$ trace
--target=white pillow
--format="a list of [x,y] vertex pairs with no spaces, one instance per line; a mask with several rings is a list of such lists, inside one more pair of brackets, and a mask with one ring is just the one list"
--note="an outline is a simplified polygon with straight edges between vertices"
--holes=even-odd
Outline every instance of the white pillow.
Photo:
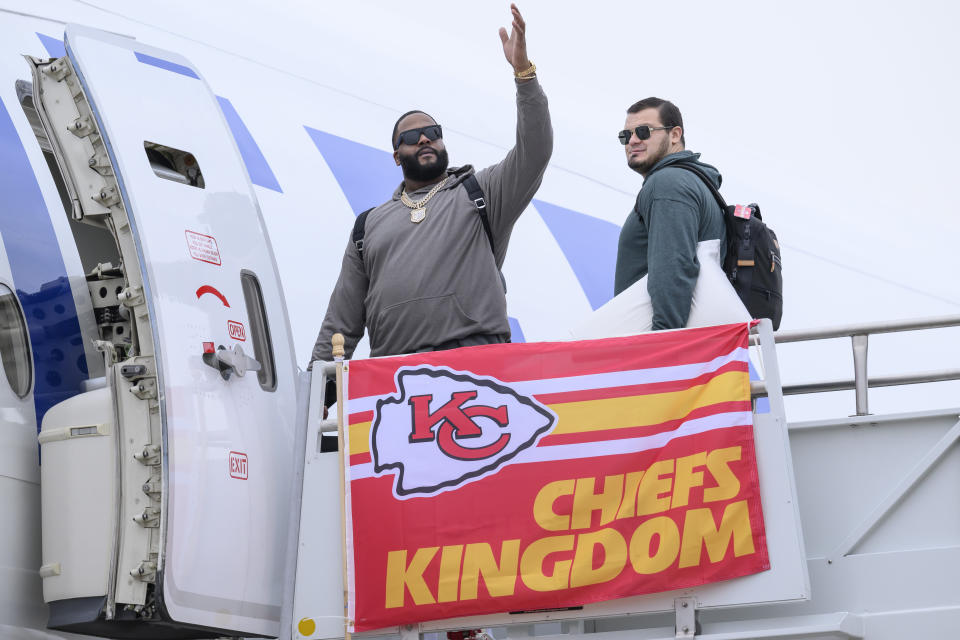
[[[722,269],[720,259],[720,239],[698,242],[697,253],[700,269],[697,282],[694,289],[690,313],[686,327],[708,326],[750,321],[750,316]],[[569,332],[568,339],[579,340],[631,335],[651,331],[653,310],[647,287],[647,277],[645,276],[585,318]]]

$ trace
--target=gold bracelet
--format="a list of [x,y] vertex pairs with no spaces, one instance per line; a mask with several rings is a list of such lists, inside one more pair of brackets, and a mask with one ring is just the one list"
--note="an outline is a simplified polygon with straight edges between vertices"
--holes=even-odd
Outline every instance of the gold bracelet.
[[530,67],[522,71],[518,72],[515,71],[515,78],[520,79],[528,79],[534,77],[536,73],[536,66],[531,60]]

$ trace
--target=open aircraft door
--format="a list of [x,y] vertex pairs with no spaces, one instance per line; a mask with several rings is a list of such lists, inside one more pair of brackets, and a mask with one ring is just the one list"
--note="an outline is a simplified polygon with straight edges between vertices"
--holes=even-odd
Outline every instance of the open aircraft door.
[[53,628],[112,637],[190,638],[229,635],[278,635],[291,490],[295,410],[295,360],[279,279],[257,200],[237,147],[215,97],[198,72],[184,57],[101,31],[69,25],[66,31],[67,57],[52,61],[33,59],[35,100],[66,184],[75,217],[114,237],[120,264],[103,262],[87,276],[100,328],[107,373],[105,383],[50,409],[42,425],[43,585]]

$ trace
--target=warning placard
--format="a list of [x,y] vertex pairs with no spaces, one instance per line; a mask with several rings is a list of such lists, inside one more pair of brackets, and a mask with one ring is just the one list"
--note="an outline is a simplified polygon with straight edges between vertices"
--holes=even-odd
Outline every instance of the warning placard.
[[196,260],[216,265],[221,265],[221,259],[216,241],[214,237],[187,230],[186,229],[185,234],[189,251],[192,258]]

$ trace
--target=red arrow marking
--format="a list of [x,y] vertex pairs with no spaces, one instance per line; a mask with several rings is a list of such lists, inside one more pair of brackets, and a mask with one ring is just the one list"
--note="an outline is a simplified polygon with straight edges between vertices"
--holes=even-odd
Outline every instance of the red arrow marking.
[[231,307],[224,295],[219,291],[215,288],[209,285],[204,285],[196,290],[196,295],[198,299],[205,294],[211,294],[215,296],[220,299],[224,306]]

